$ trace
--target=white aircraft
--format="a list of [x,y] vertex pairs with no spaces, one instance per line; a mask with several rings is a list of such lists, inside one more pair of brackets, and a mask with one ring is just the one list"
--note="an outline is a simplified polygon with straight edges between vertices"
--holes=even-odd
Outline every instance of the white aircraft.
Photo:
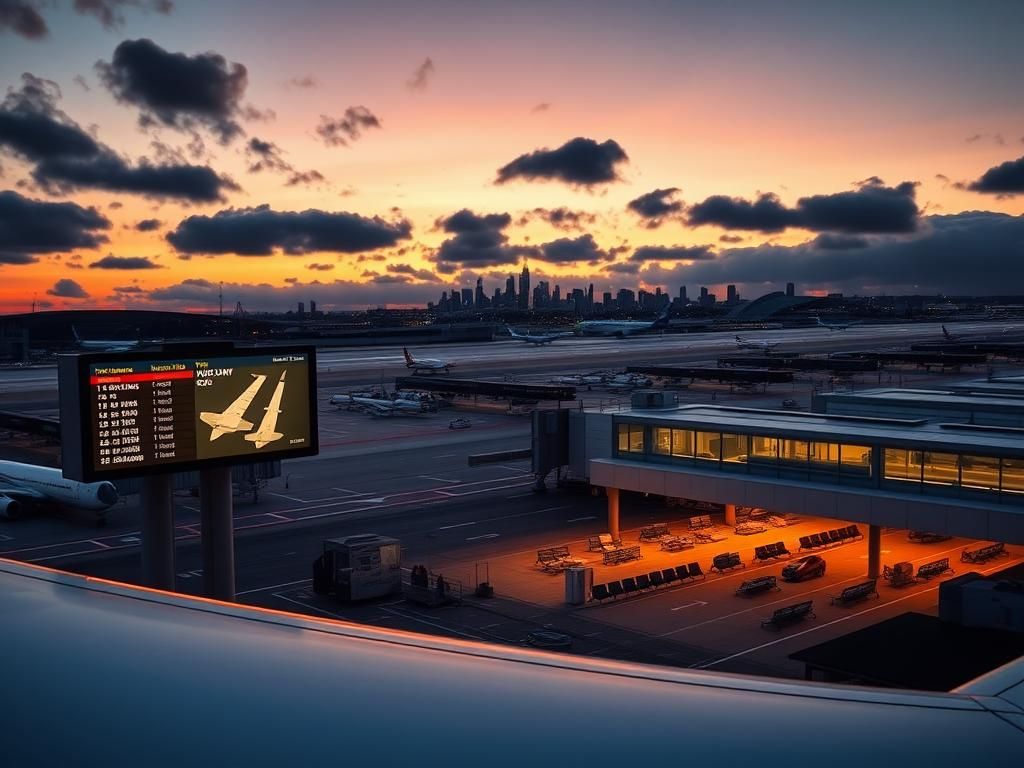
[[138,340],[85,340],[80,337],[74,325],[72,325],[72,329],[77,346],[83,350],[106,351],[111,352],[126,351],[137,348],[142,343]]
[[571,332],[559,332],[534,334],[528,331],[524,334],[518,333],[509,326],[505,326],[511,338],[536,345],[542,345],[550,343],[558,339],[575,335]]
[[338,395],[331,398],[332,405],[345,405],[350,404],[355,405],[371,415],[375,416],[416,415],[428,412],[427,401],[408,399],[401,397],[390,399],[374,398],[357,395],[344,396]]
[[226,434],[241,431],[247,431],[253,428],[253,423],[246,420],[243,417],[267,377],[261,374],[252,374],[254,379],[242,394],[233,401],[224,412],[210,412],[204,411],[200,413],[200,419],[213,428],[210,437],[211,442]]
[[[64,479],[60,469],[9,461],[0,461],[0,518],[14,519],[20,516],[23,504],[54,504],[71,508],[95,511],[102,513],[117,502],[119,497],[116,487],[109,481],[85,483]],[[103,523],[104,514],[98,514],[98,520]]]
[[281,412],[280,406],[283,395],[287,370],[281,372],[281,374],[269,404],[265,409],[265,413],[257,430],[244,435],[245,440],[254,443],[255,447],[259,449],[272,442],[279,440],[284,437],[283,433],[277,432],[276,427],[278,416]]
[[603,321],[592,320],[579,322],[575,327],[575,333],[581,335],[594,335],[615,336],[621,338],[650,330],[662,329],[668,327],[670,308],[666,307],[660,315],[653,321],[617,321],[613,320]]
[[735,336],[736,347],[739,349],[754,349],[761,350],[767,353],[771,351],[778,346],[780,342],[761,339],[743,339],[740,335]]
[[441,371],[448,373],[452,367],[456,367],[454,362],[426,358],[416,359],[412,357],[407,348],[403,347],[403,351],[406,362],[406,367],[413,370],[414,374],[421,371],[437,372]]
[[860,323],[860,320],[846,321],[824,321],[820,316],[816,316],[816,321],[818,326],[827,328],[830,330],[845,330]]

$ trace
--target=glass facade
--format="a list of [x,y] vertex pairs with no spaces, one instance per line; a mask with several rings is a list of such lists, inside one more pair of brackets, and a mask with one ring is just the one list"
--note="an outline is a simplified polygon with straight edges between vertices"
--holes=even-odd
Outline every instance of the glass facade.
[[1024,497],[1024,460],[972,454],[924,451],[894,447],[874,448],[870,446],[824,441],[807,441],[794,438],[618,423],[616,427],[617,453],[636,458],[647,456],[652,460],[736,472],[820,482],[888,488],[918,493],[1000,499],[1019,503]]

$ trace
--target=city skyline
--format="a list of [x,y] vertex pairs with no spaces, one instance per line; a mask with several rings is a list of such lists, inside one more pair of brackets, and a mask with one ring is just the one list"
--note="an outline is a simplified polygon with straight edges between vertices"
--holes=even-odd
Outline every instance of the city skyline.
[[796,280],[805,294],[1000,293],[1024,280],[1024,112],[1017,80],[1024,58],[1013,31],[1024,23],[1024,7],[992,0],[965,14],[927,4],[792,4],[778,10],[747,2],[721,9],[694,3],[644,2],[628,12],[613,3],[520,4],[514,9],[484,1],[468,16],[460,4],[354,3],[340,9],[309,4],[154,2],[46,3],[6,0],[0,6],[0,89],[0,312],[96,307],[216,310],[220,299],[258,311],[282,311],[312,300],[323,310],[423,306],[454,286],[499,285],[528,261],[533,285],[593,286],[596,293],[703,285],[722,299],[730,283],[751,299]]

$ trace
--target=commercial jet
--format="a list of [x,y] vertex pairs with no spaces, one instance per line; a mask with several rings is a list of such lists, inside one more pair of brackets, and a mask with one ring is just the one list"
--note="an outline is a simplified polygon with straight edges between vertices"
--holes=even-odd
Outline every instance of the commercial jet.
[[[187,765],[199,762],[210,765],[314,765],[338,759],[340,727],[346,761],[355,764],[521,766],[542,756],[572,755],[571,765],[634,764],[641,753],[658,765],[687,754],[692,762],[844,768],[869,765],[1010,765],[1024,753],[1024,659],[1017,659],[948,693],[856,686],[657,666],[420,634],[171,593],[0,559],[0,615],[5,617],[0,667],[4,672],[3,755],[5,765]],[[500,709],[490,728],[465,727]],[[615,724],[602,737],[593,735],[594,723]],[[225,712],[241,727],[224,727]],[[54,681],[74,681],[55,693]],[[111,722],[122,738],[111,742]],[[734,738],[739,728],[750,738]]]
[[[99,351],[114,352],[127,351],[138,348],[142,342],[139,340],[86,340],[81,338],[77,331],[76,327],[72,324],[72,329],[77,346],[83,350],[92,351]],[[153,343],[159,343],[155,339]]]
[[767,354],[778,346],[780,342],[761,339],[744,339],[740,336],[736,334],[735,339],[737,349],[755,349],[763,351]]
[[860,320],[846,321],[824,321],[820,316],[816,316],[817,325],[832,330],[845,330],[860,323]]
[[222,412],[212,412],[204,411],[200,413],[200,420],[213,428],[209,438],[211,442],[226,434],[242,431],[246,432],[252,429],[255,424],[244,419],[245,412],[249,407],[268,376],[260,374],[252,374],[254,379],[246,389]]
[[548,344],[558,339],[575,335],[571,332],[531,333],[528,331],[524,334],[518,333],[508,326],[506,326],[508,332],[511,338],[536,345],[541,345]]
[[44,505],[48,504],[70,508],[98,512],[98,522],[103,523],[105,511],[116,503],[119,497],[116,487],[109,481],[86,483],[65,479],[60,469],[9,461],[0,461],[0,518],[15,519],[23,513],[23,505]]
[[424,371],[448,373],[452,367],[456,367],[454,362],[435,359],[423,358],[417,359],[412,357],[407,348],[403,347],[403,351],[406,363],[406,367],[412,370],[414,374]]
[[431,411],[428,400],[398,396],[394,398],[379,398],[356,394],[331,396],[330,403],[337,406],[358,406],[366,412],[374,416],[415,415]]
[[575,334],[584,335],[615,336],[621,338],[643,332],[653,330],[663,329],[668,327],[670,308],[666,307],[654,321],[631,321],[601,320],[581,321],[575,325]]
[[244,435],[245,440],[254,443],[255,447],[259,449],[272,442],[279,440],[284,437],[283,433],[277,432],[276,427],[278,416],[281,412],[280,406],[284,391],[286,370],[281,374],[269,404],[265,409],[265,413],[257,430]]

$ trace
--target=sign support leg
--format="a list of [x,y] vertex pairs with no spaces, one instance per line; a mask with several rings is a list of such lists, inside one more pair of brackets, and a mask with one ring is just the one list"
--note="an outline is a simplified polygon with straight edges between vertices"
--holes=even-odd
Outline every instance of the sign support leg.
[[142,520],[142,578],[145,586],[175,592],[175,565],[174,518],[171,474],[148,475],[142,479],[140,497],[143,515]]
[[200,470],[200,501],[204,595],[226,601],[235,601],[235,580],[233,524],[232,476],[230,467],[214,467]]

